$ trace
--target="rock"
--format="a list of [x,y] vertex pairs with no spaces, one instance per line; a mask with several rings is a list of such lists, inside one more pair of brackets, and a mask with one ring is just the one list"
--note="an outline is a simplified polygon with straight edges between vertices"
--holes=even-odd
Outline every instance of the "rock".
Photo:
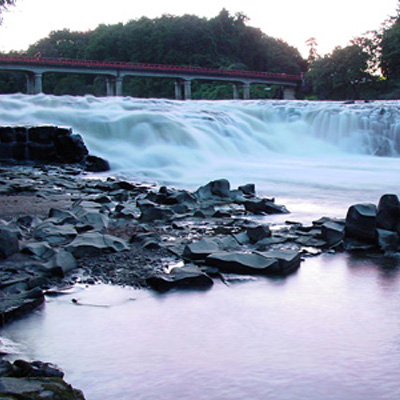
[[273,260],[278,260],[279,267],[276,272],[281,275],[286,275],[291,272],[299,268],[301,261],[301,253],[297,251],[293,250],[271,250],[267,252],[257,253],[267,258]]
[[0,292],[0,314],[2,318],[0,320],[0,327],[9,322],[26,314],[35,309],[44,303],[44,297],[43,292],[39,289],[31,289],[33,290],[23,291],[20,293],[12,294],[8,293]]
[[279,265],[278,260],[265,257],[263,255],[255,253],[233,252],[217,252],[206,257],[206,264],[217,268],[222,272],[240,274],[246,274],[269,275],[276,274],[279,270]]
[[334,247],[343,241],[345,233],[345,225],[341,223],[330,220],[322,223],[321,228],[321,235],[322,239],[326,241],[328,247]]
[[390,231],[397,231],[400,227],[400,202],[396,194],[385,194],[380,198],[377,209],[377,226],[378,228]]
[[249,238],[251,243],[255,243],[262,239],[266,238],[271,236],[271,231],[269,227],[265,225],[257,225],[259,226],[249,227],[247,229],[247,234]]
[[65,245],[69,243],[76,237],[77,233],[76,229],[71,225],[56,225],[50,221],[46,221],[38,226],[34,229],[33,235],[36,240],[41,241],[45,241],[53,246],[60,246]]
[[24,360],[17,360],[13,362],[14,372],[12,376],[17,377],[38,377],[59,378],[63,378],[64,374],[58,367],[53,364],[39,361],[28,362]]
[[129,247],[125,240],[116,237],[111,235],[103,234],[96,232],[87,232],[77,236],[73,241],[73,242],[68,245],[66,249],[71,252],[74,256],[78,258],[86,256],[90,257],[99,255],[105,252],[117,252],[124,251],[129,249]]
[[78,232],[95,231],[105,233],[107,229],[109,223],[108,219],[105,215],[98,212],[89,211],[79,216],[78,221],[75,227]]
[[251,196],[255,196],[255,184],[253,183],[248,183],[250,184],[243,185],[238,187],[238,190],[242,192],[244,195]]
[[19,250],[19,246],[18,235],[7,227],[0,227],[0,259],[4,259],[9,257],[11,255],[18,252]]
[[77,268],[78,265],[75,257],[71,254],[72,253],[62,249],[57,252],[48,262],[45,266],[49,271],[52,275],[57,276],[63,277],[69,272]]
[[140,222],[152,222],[158,220],[169,220],[173,218],[175,214],[170,208],[166,208],[161,206],[157,206],[154,202],[146,201],[138,201],[138,207],[140,208],[141,214],[139,218]]
[[262,214],[280,214],[285,213],[283,214],[289,213],[285,206],[275,204],[272,200],[264,199],[255,199],[253,200],[248,200],[243,203],[246,210],[251,213],[259,215]]
[[85,400],[83,393],[78,390],[73,388],[60,378],[48,378],[44,377],[36,378],[22,378],[2,377],[0,380],[0,388],[1,398],[4,398],[14,400],[18,399],[45,400]]
[[87,155],[84,162],[84,167],[86,171],[91,172],[105,172],[110,170],[110,165],[108,161],[100,157],[92,155]]
[[213,200],[220,200],[224,199],[225,200],[230,199],[230,182],[226,179],[220,179],[218,180],[212,181],[203,186],[199,187],[194,193],[194,197],[200,202],[204,201]]
[[53,256],[54,256],[55,252],[53,248],[49,246],[49,244],[45,242],[31,242],[24,244],[21,250],[22,253],[32,255],[43,260],[47,260]]
[[195,260],[200,260],[204,259],[209,255],[220,250],[218,245],[214,240],[206,238],[207,239],[202,239],[196,242],[186,245],[183,252],[183,256],[190,259]]
[[88,151],[83,141],[82,137],[78,134],[66,134],[64,135],[58,135],[54,140],[54,145],[56,149],[59,158],[62,162],[71,163],[77,163],[84,162],[88,155]]
[[385,252],[392,252],[397,250],[399,245],[399,235],[397,232],[389,231],[390,230],[377,229],[378,242],[380,249],[384,251]]
[[133,236],[130,241],[131,243],[135,242],[139,242],[143,248],[153,249],[157,249],[161,247],[161,241],[162,243],[161,237],[158,233],[154,232],[148,232],[150,233],[145,232],[147,233],[140,233]]
[[213,284],[213,280],[199,268],[193,264],[189,264],[179,268],[177,267],[172,269],[169,273],[156,275],[147,279],[147,282],[150,287],[160,292],[164,292],[173,288],[186,289],[209,289]]
[[350,207],[347,213],[345,227],[345,232],[346,236],[360,240],[370,242],[376,242],[377,234],[377,224],[376,226],[377,209],[374,204],[357,204]]

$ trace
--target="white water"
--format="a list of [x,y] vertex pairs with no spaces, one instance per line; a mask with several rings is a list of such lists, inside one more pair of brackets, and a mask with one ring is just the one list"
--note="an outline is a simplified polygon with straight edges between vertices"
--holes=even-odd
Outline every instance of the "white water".
[[[174,293],[164,296],[100,286],[48,302],[45,309],[2,330],[6,338],[20,345],[20,355],[56,362],[66,370],[68,381],[85,391],[88,400],[113,399],[175,400],[188,398],[209,400],[280,399],[290,400],[351,399],[391,400],[399,398],[400,320],[399,308],[400,288],[398,260],[356,260],[343,256],[326,256],[307,260],[296,274],[279,281],[260,279],[229,287],[218,284],[208,293]],[[53,124],[69,126],[82,135],[91,152],[111,160],[112,174],[192,189],[212,179],[226,177],[235,185],[254,182],[259,193],[275,197],[293,212],[288,218],[306,221],[323,216],[344,217],[348,206],[356,202],[376,202],[383,193],[400,193],[400,102],[351,104],[315,102],[226,101],[216,102],[196,101],[184,102],[122,98],[65,97],[12,95],[0,97],[0,124],[20,125]],[[71,297],[78,297],[81,302],[111,307],[76,306],[71,303]],[[375,156],[383,147],[391,157]]]
[[[254,181],[259,194],[277,197],[278,201],[287,205],[294,217],[305,218],[317,215],[343,215],[350,203],[362,201],[377,202],[381,194],[388,192],[398,193],[400,180],[400,167],[398,157],[400,153],[400,101],[347,104],[335,102],[269,101],[191,101],[148,100],[128,98],[62,97],[44,95],[30,96],[18,94],[0,96],[0,125],[23,125],[52,124],[72,127],[74,131],[82,135],[90,151],[109,160],[114,173],[135,179],[167,184],[192,189],[210,180],[222,177],[228,178],[234,186]],[[375,157],[383,148],[390,157]]]

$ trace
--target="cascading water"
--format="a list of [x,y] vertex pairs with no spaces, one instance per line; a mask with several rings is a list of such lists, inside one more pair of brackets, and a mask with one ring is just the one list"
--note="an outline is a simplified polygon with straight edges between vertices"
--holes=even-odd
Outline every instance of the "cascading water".
[[[391,400],[400,398],[398,375],[400,365],[398,300],[400,295],[398,259],[366,259],[341,254],[306,259],[298,272],[282,280],[257,279],[230,286],[217,283],[211,291],[198,293],[170,293],[166,296],[100,285],[88,289],[75,287],[69,295],[48,301],[45,308],[2,329],[6,342],[18,344],[17,357],[56,362],[65,370],[68,381],[84,391],[88,400],[113,399],[212,400],[277,399],[344,400]],[[27,96],[19,94],[0,96],[0,125],[32,125],[47,124],[69,126],[82,135],[91,152],[110,160],[112,168],[110,174],[184,187],[191,189],[212,179],[226,177],[234,184],[255,183],[258,193],[275,196],[293,212],[288,218],[304,222],[323,216],[344,217],[348,206],[356,202],[377,202],[382,193],[400,193],[400,101],[346,104],[334,102],[268,101],[177,101],[118,98]],[[83,306],[77,307],[71,300],[78,297]]]
[[209,180],[225,177],[234,185],[254,182],[259,193],[278,197],[289,206],[291,211],[305,207],[303,198],[310,199],[312,209],[317,213],[343,213],[352,201],[377,201],[381,193],[398,191],[400,178],[398,157],[400,153],[400,105],[399,101],[385,102],[355,103],[292,101],[178,101],[116,97],[105,98],[39,95],[31,96],[18,94],[0,96],[0,125],[27,125],[50,124],[72,127],[74,132],[82,135],[90,151],[109,160],[114,174],[123,175],[131,179],[148,181],[193,189]]

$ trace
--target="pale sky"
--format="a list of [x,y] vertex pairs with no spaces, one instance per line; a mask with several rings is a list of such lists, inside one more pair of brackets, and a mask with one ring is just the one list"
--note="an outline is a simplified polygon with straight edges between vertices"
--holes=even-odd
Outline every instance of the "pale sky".
[[299,50],[305,58],[309,52],[304,42],[311,37],[316,37],[320,54],[330,53],[336,45],[346,46],[351,39],[364,33],[369,30],[378,29],[381,23],[390,15],[395,15],[398,0],[336,0],[332,1],[318,0],[204,0],[197,1],[181,0],[28,0],[16,0],[16,6],[3,14],[3,24],[0,28],[0,51],[26,50],[28,46],[45,37],[52,31],[68,28],[72,31],[86,31],[95,29],[100,23],[111,24],[124,22],[144,16],[154,18],[166,14],[178,15],[189,14],[210,18],[215,16],[225,7],[232,15],[240,11],[249,17],[248,25],[259,28],[269,36],[282,39]]

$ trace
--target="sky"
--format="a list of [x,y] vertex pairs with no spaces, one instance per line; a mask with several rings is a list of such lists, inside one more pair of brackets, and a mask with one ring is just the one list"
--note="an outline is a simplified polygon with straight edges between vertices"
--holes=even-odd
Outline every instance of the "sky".
[[248,25],[259,28],[267,35],[286,41],[290,45],[296,47],[306,59],[308,51],[305,41],[313,36],[317,40],[319,55],[331,53],[335,46],[346,46],[352,38],[359,36],[370,30],[378,29],[383,21],[389,16],[396,14],[397,0],[336,0],[332,1],[318,0],[205,0],[198,1],[167,0],[16,0],[16,5],[3,13],[3,23],[0,27],[0,51],[25,50],[37,41],[48,36],[50,32],[67,28],[73,31],[87,31],[95,29],[99,24],[112,24],[137,19],[143,16],[154,18],[167,14],[177,15],[192,14],[200,17],[213,18],[225,7],[233,16],[236,12],[242,12],[249,18]]

